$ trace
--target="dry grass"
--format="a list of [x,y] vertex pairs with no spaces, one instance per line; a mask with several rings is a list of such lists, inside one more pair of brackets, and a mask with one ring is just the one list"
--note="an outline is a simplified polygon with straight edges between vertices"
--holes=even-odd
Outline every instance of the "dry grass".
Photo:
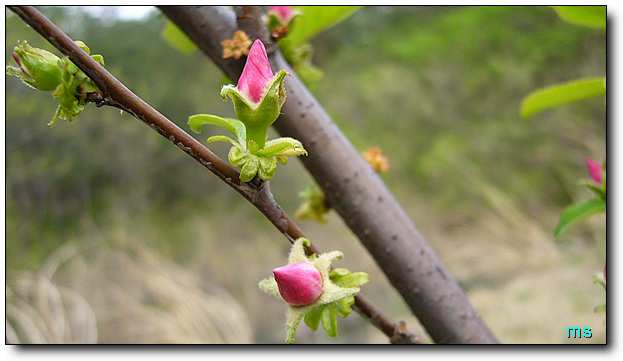
[[246,313],[227,292],[190,272],[157,255],[146,246],[109,246],[101,242],[96,242],[89,247],[80,246],[75,242],[68,242],[47,260],[43,269],[38,272],[21,272],[10,278],[10,283],[7,287],[7,343],[165,343],[250,343],[252,338]]

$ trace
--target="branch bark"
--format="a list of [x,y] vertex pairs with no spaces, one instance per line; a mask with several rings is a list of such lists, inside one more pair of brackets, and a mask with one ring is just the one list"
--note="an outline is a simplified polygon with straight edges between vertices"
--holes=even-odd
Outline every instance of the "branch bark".
[[[95,61],[61,30],[33,7],[23,6],[10,6],[8,7],[79,67],[98,87],[102,91],[104,98],[102,104],[116,107],[129,113],[149,126],[188,154],[234,189],[257,208],[291,241],[306,236],[273,198],[267,183],[261,181],[257,178],[249,183],[240,181],[238,172],[187,133],[157,111],[128,89],[104,68]],[[406,331],[403,323],[395,323],[373,304],[360,294],[356,296],[353,308],[373,325],[383,332],[395,343],[427,343],[420,338]],[[237,61],[224,61],[220,59],[219,65],[242,71],[244,64]],[[206,14],[228,14],[225,8],[209,8]],[[205,41],[206,46],[215,47],[214,38],[210,38]],[[309,253],[321,253],[313,244],[308,249]],[[210,30],[218,33],[219,29],[215,28]]]
[[[280,135],[294,137],[303,143],[310,155],[301,160],[325,193],[330,203],[365,246],[434,340],[438,343],[498,343],[497,339],[468,300],[466,296],[377,174],[371,169],[294,72],[277,49],[269,58],[274,69],[285,69],[293,76],[286,79],[285,86],[288,98],[282,109],[283,114],[274,125]],[[238,64],[223,61],[220,41],[230,38],[236,29],[243,27],[251,39],[259,38],[267,45],[267,49],[275,49],[263,27],[256,25],[261,21],[259,17],[254,17],[255,25],[249,26],[249,15],[261,12],[258,7],[237,11],[247,15],[237,22],[235,11],[224,7],[203,7],[165,6],[160,9],[185,32],[222,70],[230,79],[238,79],[243,68]]]

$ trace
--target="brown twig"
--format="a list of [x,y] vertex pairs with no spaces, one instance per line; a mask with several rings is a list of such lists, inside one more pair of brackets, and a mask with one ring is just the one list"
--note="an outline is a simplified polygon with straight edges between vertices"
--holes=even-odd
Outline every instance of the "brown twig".
[[[69,37],[35,8],[26,6],[9,6],[9,8],[19,16],[42,36],[64,54],[90,78],[102,92],[104,98],[98,104],[116,107],[125,111],[142,121],[196,160],[244,197],[257,208],[291,241],[304,236],[303,232],[283,210],[274,199],[267,183],[256,178],[253,182],[247,183],[240,181],[238,172],[213,153],[202,144],[133,93],[85,52]],[[381,312],[378,308],[361,295],[356,295],[354,309],[387,335],[393,341],[398,340],[402,343],[427,343],[419,338],[407,332],[400,323],[395,323]],[[308,249],[308,253],[321,253],[313,244]]]

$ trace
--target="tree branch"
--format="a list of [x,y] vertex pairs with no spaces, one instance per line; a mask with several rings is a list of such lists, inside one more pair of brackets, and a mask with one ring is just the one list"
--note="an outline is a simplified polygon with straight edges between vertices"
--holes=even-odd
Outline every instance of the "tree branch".
[[[98,87],[102,91],[104,98],[102,104],[116,107],[125,111],[142,121],[196,160],[244,197],[257,208],[291,241],[305,236],[300,229],[275,201],[267,183],[256,178],[250,183],[240,182],[239,173],[199,142],[129,90],[118,80],[80,48],[77,44],[35,8],[24,6],[9,6],[9,8],[79,67]],[[353,308],[372,324],[386,334],[395,343],[427,343],[418,337],[405,331],[403,323],[395,323],[381,312],[378,308],[361,295],[356,295]],[[221,64],[230,68],[240,67],[240,61],[225,61],[221,60]],[[308,249],[308,253],[321,253],[312,243]],[[207,44],[215,48],[208,38]],[[217,13],[224,9],[216,8]]]
[[[301,159],[349,228],[357,235],[436,343],[497,343],[498,341],[460,288],[376,173],[367,164],[309,91],[277,50],[269,58],[274,69],[285,69],[293,76],[285,81],[288,99],[282,109],[282,115],[274,125],[281,135],[293,137],[301,141],[310,155]],[[232,79],[238,79],[242,69],[238,63],[229,63],[222,60],[222,47],[213,45],[230,37],[237,28],[244,24],[235,21],[236,17],[233,10],[223,7],[201,7],[167,6],[160,9],[173,21]],[[265,31],[253,32],[262,26],[246,26],[245,30],[251,39],[260,38],[266,41],[267,49],[271,45]],[[247,14],[260,12],[256,10],[244,10]],[[260,24],[261,18],[255,17],[254,21]]]

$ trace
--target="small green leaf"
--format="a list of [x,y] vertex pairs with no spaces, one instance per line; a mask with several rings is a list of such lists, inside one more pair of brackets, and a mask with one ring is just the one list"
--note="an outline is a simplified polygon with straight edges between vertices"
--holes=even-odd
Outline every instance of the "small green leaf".
[[347,288],[358,287],[363,284],[369,281],[369,275],[364,272],[355,272],[357,273],[352,273],[348,275],[341,277],[337,280],[335,282],[338,286]]
[[288,161],[287,157],[278,155],[278,156],[275,157],[277,161],[278,162],[283,165],[287,165]]
[[595,186],[594,184],[588,182],[584,184],[584,185],[591,190],[598,196],[605,201],[606,201],[607,198],[606,191],[604,188]]
[[259,156],[267,156],[279,154],[287,150],[292,149],[295,147],[290,143],[288,142],[283,142],[273,143],[273,144],[269,146],[269,141],[264,148],[257,152],[258,157]]
[[337,318],[333,308],[334,308],[334,304],[328,304],[323,310],[321,314],[321,321],[324,329],[327,334],[331,337],[337,337]]
[[197,45],[178,27],[172,21],[168,21],[161,33],[161,38],[170,45],[177,50],[185,54],[190,54],[197,49]]
[[[335,282],[341,278],[350,274],[352,273],[347,269],[343,268],[335,268],[337,269],[333,269],[330,273],[330,279],[334,282]],[[302,198],[303,197],[307,199],[311,199],[315,194],[316,190],[317,192],[317,187],[311,186],[309,188],[300,194]]]
[[607,6],[552,6],[561,18],[566,21],[573,24],[583,26],[594,28],[606,28],[607,20]]
[[304,320],[306,324],[312,331],[316,331],[318,328],[321,316],[322,313],[325,307],[325,305],[321,305],[311,309],[305,316]]
[[238,143],[234,140],[226,136],[218,135],[217,136],[213,136],[207,139],[207,143],[209,143],[217,141],[224,141],[229,143],[233,145],[237,145]]
[[577,204],[569,206],[562,212],[561,217],[554,233],[556,237],[560,236],[569,226],[594,214],[606,211],[606,202],[600,198],[596,198]]
[[253,140],[249,140],[248,143],[248,148],[250,153],[255,155],[256,154],[258,153],[259,149],[259,147],[257,143]]
[[256,157],[252,157],[247,160],[242,167],[240,173],[240,180],[244,182],[250,182],[255,176],[258,172],[259,168],[259,162]]
[[346,318],[352,311],[351,307],[350,307],[354,302],[354,297],[351,296],[334,302],[335,306],[336,314],[342,318]]
[[292,156],[296,156],[304,154],[307,154],[307,152],[304,148],[301,142],[295,139],[287,137],[279,138],[267,141],[264,148],[260,150],[257,154],[258,156],[275,155]]
[[529,94],[523,101],[521,107],[521,117],[527,118],[535,114],[550,108],[572,102],[588,99],[594,97],[606,95],[605,80],[602,76],[597,78],[587,78],[568,82],[554,85],[537,90]]
[[605,289],[606,287],[606,281],[604,278],[604,273],[602,272],[598,272],[594,274],[593,279],[594,283],[602,285]]
[[273,178],[276,169],[277,163],[275,157],[258,157],[259,163],[258,176],[263,180],[267,181]]
[[232,146],[229,152],[228,157],[229,160],[231,164],[235,167],[239,167],[245,164],[250,156],[250,154],[244,150],[237,146]]
[[594,312],[602,312],[606,313],[607,312],[606,309],[606,304],[603,305],[595,307]]
[[222,118],[217,116],[206,114],[198,114],[190,117],[188,122],[192,130],[198,133],[200,133],[202,126],[206,124],[218,126],[227,130],[234,135],[241,144],[244,144],[244,140],[246,139],[246,129],[244,125],[240,120],[232,118]]

